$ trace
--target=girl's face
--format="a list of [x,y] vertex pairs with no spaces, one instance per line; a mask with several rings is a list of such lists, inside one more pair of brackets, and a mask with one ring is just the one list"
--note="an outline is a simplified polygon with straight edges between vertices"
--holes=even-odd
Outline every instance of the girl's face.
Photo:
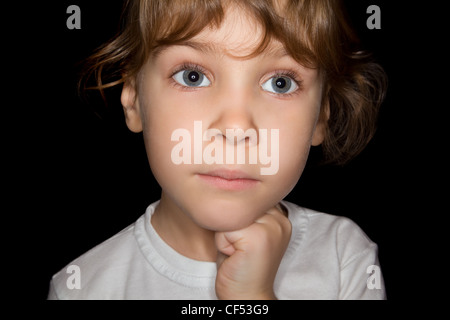
[[[304,168],[311,145],[319,145],[323,139],[323,128],[318,119],[321,104],[322,80],[317,70],[305,68],[286,54],[280,42],[272,41],[262,54],[248,57],[257,47],[262,36],[262,29],[254,20],[238,9],[228,8],[224,21],[219,29],[207,28],[195,37],[181,44],[160,48],[142,69],[137,80],[136,87],[128,83],[123,87],[122,100],[128,125],[132,131],[143,131],[146,148],[151,168],[163,191],[162,201],[170,207],[184,214],[199,226],[208,230],[221,231],[235,230],[248,226],[286,196],[296,184]],[[238,133],[236,129],[256,133],[256,138],[237,134],[236,138],[229,133]],[[250,160],[250,154],[257,155],[257,159]],[[203,137],[206,131],[211,135]]]

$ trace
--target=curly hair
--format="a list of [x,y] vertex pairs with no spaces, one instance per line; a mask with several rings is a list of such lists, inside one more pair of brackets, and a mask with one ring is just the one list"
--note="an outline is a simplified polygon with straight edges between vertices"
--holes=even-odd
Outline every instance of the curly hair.
[[340,164],[344,164],[361,152],[375,133],[378,111],[384,98],[387,87],[387,77],[382,67],[374,61],[369,53],[360,50],[358,39],[349,24],[342,2],[338,0],[289,0],[285,1],[269,0],[127,0],[124,6],[121,30],[113,39],[102,46],[86,61],[83,75],[80,79],[79,89],[99,89],[104,98],[104,89],[135,79],[141,68],[158,48],[183,42],[192,38],[201,32],[207,26],[219,27],[224,17],[224,8],[231,2],[246,11],[260,23],[264,31],[264,36],[254,54],[262,53],[272,38],[280,41],[288,52],[297,62],[308,67],[318,68],[324,79],[321,114],[320,118],[326,122],[326,134],[322,146],[326,162]]

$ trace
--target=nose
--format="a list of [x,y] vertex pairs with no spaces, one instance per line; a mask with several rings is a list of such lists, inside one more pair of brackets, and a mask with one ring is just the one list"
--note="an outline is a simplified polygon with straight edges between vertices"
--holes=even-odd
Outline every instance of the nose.
[[242,81],[232,81],[221,88],[217,88],[217,93],[212,106],[214,116],[213,120],[210,124],[210,128],[218,129],[226,139],[227,143],[234,144],[236,137],[237,143],[247,141],[251,144],[256,144],[253,133],[258,132],[257,128],[255,115],[257,104],[255,95],[251,87]]

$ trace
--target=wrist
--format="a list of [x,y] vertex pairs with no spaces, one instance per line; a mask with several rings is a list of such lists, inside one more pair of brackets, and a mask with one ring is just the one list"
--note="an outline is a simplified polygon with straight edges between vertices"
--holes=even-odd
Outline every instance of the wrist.
[[240,294],[235,291],[236,292],[228,292],[228,294],[222,295],[224,294],[219,294],[219,292],[217,292],[217,296],[219,300],[278,300],[274,292],[267,292],[251,293],[249,292]]
[[274,293],[271,294],[263,295],[260,297],[254,300],[278,300]]
[[263,292],[256,294],[254,294],[250,296],[245,300],[278,300],[274,292],[272,291],[268,292]]

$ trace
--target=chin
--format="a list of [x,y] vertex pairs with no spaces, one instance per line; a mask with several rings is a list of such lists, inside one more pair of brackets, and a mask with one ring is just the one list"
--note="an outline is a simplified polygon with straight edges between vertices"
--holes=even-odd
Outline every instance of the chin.
[[263,207],[252,204],[244,204],[237,201],[233,202],[215,201],[211,204],[203,203],[200,209],[198,206],[195,213],[192,217],[198,225],[205,229],[218,232],[226,232],[239,230],[248,227],[264,214],[272,206]]

